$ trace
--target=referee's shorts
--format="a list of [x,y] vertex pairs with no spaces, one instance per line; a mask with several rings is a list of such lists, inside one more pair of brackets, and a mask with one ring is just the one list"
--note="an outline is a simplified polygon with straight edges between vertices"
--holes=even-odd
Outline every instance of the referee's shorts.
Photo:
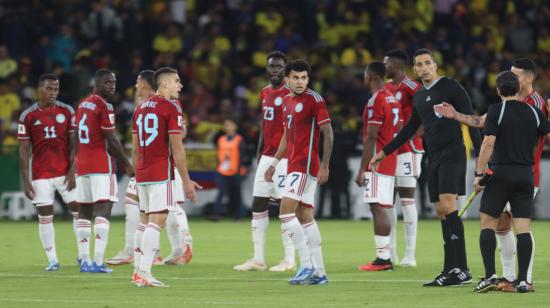
[[462,143],[458,143],[449,146],[439,151],[428,152],[428,189],[431,203],[439,202],[439,194],[450,194],[465,195],[465,180],[467,167],[466,164],[466,156],[465,147]]
[[480,212],[496,218],[500,217],[504,208],[509,201],[513,218],[531,218],[533,211],[534,177],[533,166],[511,165],[499,165],[492,166],[493,172],[493,176],[489,183],[485,187],[481,201],[480,208]]

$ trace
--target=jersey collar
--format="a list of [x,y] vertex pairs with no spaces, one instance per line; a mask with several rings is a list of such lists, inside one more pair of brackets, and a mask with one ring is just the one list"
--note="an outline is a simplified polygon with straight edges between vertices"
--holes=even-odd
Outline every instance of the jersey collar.
[[432,83],[428,85],[422,85],[424,86],[426,90],[430,90],[435,84],[437,84],[440,79],[444,77],[445,76],[441,76],[436,79],[437,80],[432,81]]

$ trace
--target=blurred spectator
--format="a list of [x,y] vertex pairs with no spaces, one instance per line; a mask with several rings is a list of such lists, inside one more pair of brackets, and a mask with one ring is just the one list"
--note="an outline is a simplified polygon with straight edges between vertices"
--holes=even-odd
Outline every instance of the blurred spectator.
[[167,28],[165,32],[159,34],[154,38],[153,45],[153,50],[160,53],[178,53],[182,48],[182,41],[179,35],[178,30],[175,24],[170,24]]
[[0,45],[0,78],[6,78],[15,73],[17,69],[17,61],[10,57],[8,51],[7,47],[4,45]]
[[72,30],[70,26],[66,24],[62,24],[60,28],[60,32],[55,36],[52,42],[48,51],[48,59],[53,62],[58,62],[62,64],[65,71],[70,72],[72,69],[72,65],[73,57],[77,50],[76,40],[74,38],[72,34]]
[[5,133],[7,132],[11,125],[17,119],[14,119],[14,114],[20,107],[20,99],[18,95],[11,89],[6,79],[0,79],[0,143],[3,142]]

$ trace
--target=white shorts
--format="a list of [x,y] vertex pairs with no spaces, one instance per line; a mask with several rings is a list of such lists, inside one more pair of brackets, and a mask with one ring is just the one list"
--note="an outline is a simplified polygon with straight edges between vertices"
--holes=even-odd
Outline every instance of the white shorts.
[[137,186],[138,190],[139,203],[141,211],[147,214],[154,213],[159,213],[168,211],[173,209],[175,205],[175,201],[173,193],[173,180],[168,182],[155,184],[145,184]]
[[365,203],[376,203],[383,207],[393,207],[394,200],[394,193],[395,177],[371,172],[365,172],[364,200]]
[[397,179],[396,184],[397,187],[406,187],[415,188],[417,183],[417,179],[420,175],[421,170],[421,166],[422,154],[410,152],[406,153],[398,154],[397,161],[397,166],[396,175]]
[[[139,205],[138,201],[133,198],[137,198],[138,194],[137,189],[137,184],[134,176],[129,181],[127,187],[125,199],[124,203],[126,204],[135,205]],[[128,196],[130,195],[134,196],[132,197]]]
[[46,179],[40,179],[32,181],[32,186],[34,190],[35,195],[32,201],[33,205],[40,206],[53,205],[54,203],[55,191],[57,190],[60,194],[63,200],[67,204],[76,201],[77,197],[77,192],[76,188],[70,191],[67,188],[65,182],[65,176],[58,177]]
[[285,192],[283,197],[285,197],[302,202],[304,206],[309,207],[314,207],[315,195],[316,189],[318,185],[318,180],[314,177],[308,175],[304,173],[294,172],[287,175],[285,185]]
[[76,180],[77,186],[77,202],[84,204],[92,204],[100,202],[118,202],[117,193],[117,182],[115,174],[101,174],[99,175],[91,175],[77,176]]
[[253,197],[263,197],[268,198],[281,199],[284,194],[285,190],[285,179],[287,170],[287,166],[288,162],[287,159],[281,159],[277,165],[275,172],[273,176],[273,182],[267,182],[264,177],[265,173],[270,166],[274,158],[269,156],[262,155],[258,164],[254,180],[253,191]]
[[174,195],[176,203],[181,204],[185,202],[185,194],[183,186],[183,182],[181,177],[177,169],[175,169],[175,178],[173,182],[174,188]]

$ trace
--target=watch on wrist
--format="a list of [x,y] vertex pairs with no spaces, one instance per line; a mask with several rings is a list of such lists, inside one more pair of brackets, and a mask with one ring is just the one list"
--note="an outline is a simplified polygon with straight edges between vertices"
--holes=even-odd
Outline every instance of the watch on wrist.
[[484,173],[478,173],[476,170],[474,173],[475,177],[482,177],[486,174]]

